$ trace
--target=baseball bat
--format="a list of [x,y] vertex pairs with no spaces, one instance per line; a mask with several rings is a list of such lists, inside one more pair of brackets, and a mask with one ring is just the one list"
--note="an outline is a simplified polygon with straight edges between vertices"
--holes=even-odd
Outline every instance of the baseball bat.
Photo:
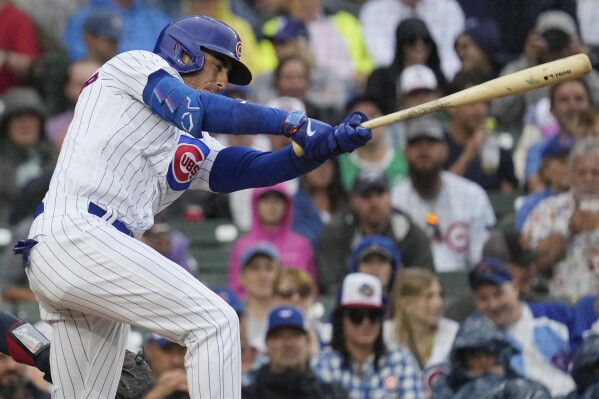
[[[440,111],[457,106],[489,101],[498,98],[521,93],[559,83],[586,75],[591,71],[592,67],[589,57],[585,54],[582,53],[553,61],[508,74],[444,97],[386,115],[366,121],[361,126],[370,129],[380,127]],[[297,143],[292,142],[295,152],[299,156],[303,155],[304,151]]]

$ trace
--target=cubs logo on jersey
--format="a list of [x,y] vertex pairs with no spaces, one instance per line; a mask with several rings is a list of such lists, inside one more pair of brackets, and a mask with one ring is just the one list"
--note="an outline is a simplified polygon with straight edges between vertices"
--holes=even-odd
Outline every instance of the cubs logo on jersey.
[[172,190],[179,191],[188,189],[193,179],[199,171],[206,157],[210,151],[206,144],[200,140],[190,136],[182,135],[178,142],[167,172],[167,181],[169,186]]

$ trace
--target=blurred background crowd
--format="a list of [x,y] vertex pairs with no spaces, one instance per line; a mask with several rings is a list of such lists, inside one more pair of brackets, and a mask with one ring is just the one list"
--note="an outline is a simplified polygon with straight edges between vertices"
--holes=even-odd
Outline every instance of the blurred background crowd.
[[[374,129],[372,140],[365,146],[328,162],[299,179],[270,187],[232,193],[186,192],[179,201],[161,213],[142,240],[217,291],[240,315],[245,398],[517,398],[599,398],[599,0],[45,0],[0,0],[0,245],[0,291],[3,309],[34,322],[40,317],[19,260],[7,248],[28,232],[34,210],[45,194],[82,85],[105,62],[120,52],[137,49],[152,51],[160,30],[176,17],[193,14],[208,15],[228,23],[243,39],[242,59],[255,76],[249,87],[231,85],[220,94],[287,110],[304,109],[308,115],[334,125],[351,112],[361,111],[371,119],[471,87],[502,75],[578,53],[587,53],[595,67],[587,76],[523,94],[453,108],[445,112]],[[161,337],[134,330],[129,345],[133,351],[144,347],[155,380],[147,398],[185,398],[187,390],[184,368],[185,349]],[[4,356],[0,358],[0,399],[48,387],[34,372]],[[226,146],[242,145],[270,151],[291,144],[282,136],[217,136]]]

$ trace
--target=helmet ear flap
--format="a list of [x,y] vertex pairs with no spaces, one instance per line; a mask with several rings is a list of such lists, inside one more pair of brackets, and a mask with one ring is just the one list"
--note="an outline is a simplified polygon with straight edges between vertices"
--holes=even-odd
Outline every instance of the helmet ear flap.
[[[183,65],[196,65],[198,68],[194,68],[193,72],[198,71],[203,69],[205,59],[203,49],[201,49],[193,55],[188,51],[181,45],[178,43],[176,44],[181,48],[178,50],[180,63]],[[186,58],[190,61],[186,63]],[[186,55],[187,57],[184,57]]]

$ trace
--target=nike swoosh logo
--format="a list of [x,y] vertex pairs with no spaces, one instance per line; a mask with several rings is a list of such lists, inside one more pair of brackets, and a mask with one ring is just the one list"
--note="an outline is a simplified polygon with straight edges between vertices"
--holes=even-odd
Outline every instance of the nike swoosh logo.
[[311,119],[308,119],[307,134],[307,136],[312,137],[316,132],[316,131],[311,129]]

